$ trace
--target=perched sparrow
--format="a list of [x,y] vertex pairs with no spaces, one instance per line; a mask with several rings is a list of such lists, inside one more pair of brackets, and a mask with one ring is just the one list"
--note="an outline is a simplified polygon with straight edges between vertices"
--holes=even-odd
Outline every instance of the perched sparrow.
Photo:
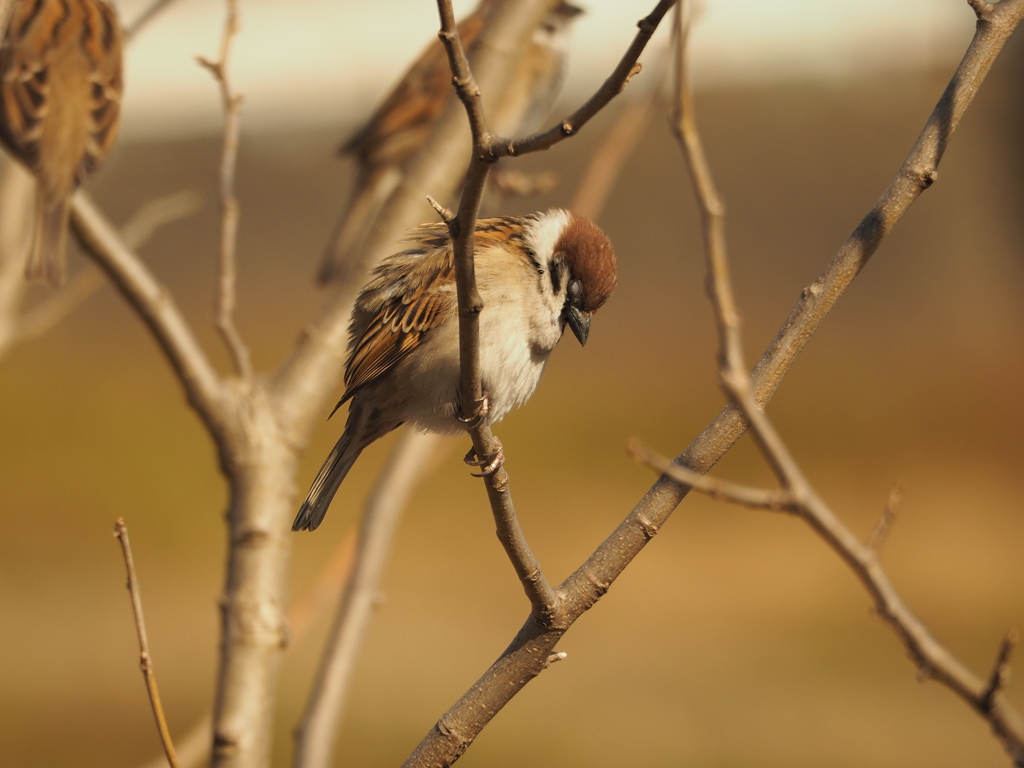
[[100,166],[113,144],[118,129],[122,86],[122,33],[115,11],[103,0],[15,0],[0,52],[0,140],[37,178],[36,214],[26,275],[31,279],[45,278],[56,284],[63,280],[65,269],[65,249],[70,197],[80,183]]
[[[406,422],[425,431],[454,435],[466,427],[458,412],[460,370],[458,317],[452,245],[444,225],[423,225],[412,233],[417,246],[384,259],[359,295],[351,318],[349,355],[344,379],[346,390],[335,409],[351,400],[345,430],[318,474],[294,522],[293,530],[314,529],[320,524],[338,488],[363,448]],[[601,229],[588,220],[561,208],[527,216],[478,220],[475,238],[476,283],[484,304],[480,317],[481,375],[487,404],[486,423],[493,424],[531,397],[549,357],[567,324],[582,345],[587,341],[592,314],[609,298],[616,285],[616,262],[611,243]]]
[[[400,182],[406,166],[426,139],[452,92],[452,77],[445,51],[440,41],[436,39],[412,65],[367,123],[342,145],[340,154],[354,156],[359,166],[353,195],[332,236],[318,274],[319,283],[330,282],[349,255],[358,249],[388,198]],[[564,79],[569,23],[583,11],[564,0],[556,6],[536,30],[520,61],[500,103],[487,105],[490,128],[501,135],[510,135],[535,130],[551,108]],[[496,0],[481,0],[476,9],[458,24],[459,36],[465,49],[470,52]]]

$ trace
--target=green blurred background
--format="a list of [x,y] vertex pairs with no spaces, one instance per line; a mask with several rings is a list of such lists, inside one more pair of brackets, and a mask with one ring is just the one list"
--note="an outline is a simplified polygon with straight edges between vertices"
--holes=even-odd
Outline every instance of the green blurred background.
[[[821,494],[860,536],[870,533],[896,480],[905,493],[883,560],[900,592],[941,641],[979,675],[987,674],[1004,632],[1024,626],[1024,353],[1019,65],[1001,60],[948,150],[939,178],[885,243],[796,364],[768,411]],[[0,657],[0,737],[6,766],[135,766],[159,751],[142,682],[113,520],[128,521],[142,585],[152,650],[173,734],[183,734],[210,709],[217,648],[217,601],[223,576],[225,491],[213,448],[150,337],[118,295],[106,287],[58,328],[0,361]],[[569,656],[532,683],[496,719],[461,761],[467,766],[906,766],[1003,766],[1009,762],[982,722],[947,690],[922,681],[849,572],[800,522],[690,497],[659,535],[559,646]],[[653,474],[628,460],[623,446],[634,435],[667,454],[681,450],[721,408],[695,206],[660,107],[600,217],[620,256],[620,290],[596,320],[588,347],[561,345],[531,403],[500,426],[521,523],[550,580],[560,581],[586,557],[651,485]],[[728,211],[730,249],[749,359],[760,353],[796,300],[880,194],[910,147],[952,70],[816,83],[719,88],[698,94],[699,121]],[[484,494],[459,459],[467,441],[460,439],[416,493],[402,525],[341,732],[339,765],[397,765],[440,715],[505,647],[529,609],[495,536]],[[328,161],[345,127],[245,132],[240,153],[239,323],[261,370],[277,365],[321,300],[310,279],[347,187],[351,166]],[[90,188],[115,220],[125,220],[142,200],[188,187],[202,190],[208,204],[196,218],[166,227],[141,250],[223,366],[227,363],[211,323],[218,222],[216,183],[219,138],[125,139]],[[303,597],[348,529],[392,441],[367,451],[316,535],[296,535],[292,595]],[[562,184],[544,198],[509,202],[508,213],[566,204],[617,111],[611,108],[575,139],[518,164],[516,169],[557,169]],[[330,611],[288,650],[278,717],[277,763],[285,765]],[[720,476],[763,485],[773,480],[746,439],[714,471]],[[297,482],[304,488],[342,427],[335,420],[318,428]],[[1008,698],[1024,708],[1024,688],[1011,682]]]

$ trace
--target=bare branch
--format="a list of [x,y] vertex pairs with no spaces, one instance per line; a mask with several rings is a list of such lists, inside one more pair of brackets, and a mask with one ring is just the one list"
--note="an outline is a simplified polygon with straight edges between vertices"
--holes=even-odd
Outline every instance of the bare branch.
[[134,618],[136,626],[140,651],[140,664],[162,744],[168,761],[172,768],[180,768],[161,702],[148,644],[142,608],[141,595],[135,569],[126,526],[123,517],[115,522],[114,535],[120,542],[127,572],[127,587],[130,594]]
[[72,199],[71,229],[84,249],[106,273],[148,326],[167,356],[185,389],[188,399],[215,436],[222,435],[226,413],[222,383],[170,295],[132,251],[86,193],[80,189]]
[[227,67],[232,43],[238,32],[237,0],[227,0],[227,13],[217,62],[199,57],[198,62],[212,74],[220,86],[225,116],[220,181],[222,212],[219,285],[216,304],[216,324],[232,356],[236,371],[242,379],[248,381],[253,378],[250,353],[236,327],[233,316],[236,300],[236,255],[238,222],[240,214],[239,203],[234,191],[234,180],[239,141],[241,104],[244,98],[232,90],[228,76]]
[[711,477],[675,463],[644,445],[636,439],[628,444],[628,451],[633,458],[681,484],[705,494],[714,499],[724,500],[751,508],[775,511],[793,512],[795,503],[790,493],[784,490],[761,489]]

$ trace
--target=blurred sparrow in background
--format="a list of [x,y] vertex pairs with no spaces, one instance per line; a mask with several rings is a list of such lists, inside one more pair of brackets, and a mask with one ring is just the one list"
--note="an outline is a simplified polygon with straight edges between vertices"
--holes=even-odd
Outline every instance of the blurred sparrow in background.
[[56,285],[63,280],[66,268],[65,254],[70,198],[77,186],[100,166],[110,150],[118,130],[122,84],[122,33],[115,11],[103,0],[15,0],[0,51],[0,139],[9,151],[31,171],[37,180],[36,211],[26,275],[31,279],[45,279]]
[[[353,156],[358,164],[357,177],[348,207],[342,215],[327,247],[318,276],[319,283],[328,283],[337,275],[339,268],[364,241],[385,202],[398,185],[407,166],[427,137],[453,91],[451,73],[445,51],[440,41],[436,39],[416,60],[366,124],[341,147],[340,154]],[[487,104],[490,129],[501,135],[516,135],[537,129],[550,110],[564,80],[569,24],[583,10],[563,0],[546,16],[523,53],[500,104]],[[457,28],[464,49],[470,52],[496,0],[482,0],[475,10],[460,22]]]
[[[405,422],[425,431],[454,435],[467,427],[459,417],[460,362],[458,317],[452,244],[445,225],[423,225],[411,233],[416,246],[384,259],[358,297],[351,318],[349,354],[344,378],[345,392],[335,409],[351,400],[345,429],[317,476],[293,524],[293,530],[313,530],[321,523],[333,496],[362,450]],[[484,305],[480,318],[480,359],[488,425],[495,423],[532,396],[551,353],[567,324],[582,346],[587,340],[592,315],[606,302],[617,284],[616,262],[611,243],[603,231],[591,221],[559,208],[527,216],[477,220],[475,240],[476,280]]]

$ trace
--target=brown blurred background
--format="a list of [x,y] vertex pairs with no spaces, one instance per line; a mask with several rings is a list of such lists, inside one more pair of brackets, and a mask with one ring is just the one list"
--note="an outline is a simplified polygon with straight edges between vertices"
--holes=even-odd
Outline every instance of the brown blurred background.
[[[883,560],[902,595],[939,638],[978,674],[987,674],[1005,630],[1024,627],[1024,262],[1022,250],[1021,56],[1001,60],[951,144],[938,179],[887,241],[801,357],[768,410],[820,492],[858,535],[872,530],[894,481],[903,483],[904,499]],[[0,362],[0,659],[0,737],[6,766],[135,766],[159,751],[142,683],[119,551],[110,533],[116,517],[127,518],[142,583],[151,645],[173,734],[182,735],[210,708],[215,667],[226,497],[213,448],[144,327],[107,287],[52,332]],[[947,690],[922,682],[848,570],[798,521],[691,497],[603,600],[562,641],[569,658],[534,681],[495,720],[460,763],[469,766],[1003,766],[1009,762],[982,722]],[[600,218],[620,254],[620,290],[596,321],[588,346],[561,345],[535,398],[500,427],[521,522],[550,579],[560,582],[605,537],[652,483],[653,475],[625,456],[626,439],[636,435],[667,454],[681,450],[719,410],[713,328],[706,299],[695,206],[660,108]],[[699,121],[728,209],[728,234],[749,359],[759,354],[798,298],[882,191],[914,140],[952,70],[797,84],[719,88],[698,94]],[[505,647],[529,609],[496,539],[483,492],[459,460],[466,440],[455,440],[430,479],[416,492],[398,539],[342,730],[340,765],[397,765],[439,716]],[[320,300],[311,276],[347,188],[350,165],[329,160],[344,128],[245,132],[238,177],[242,205],[239,322],[261,369],[274,368]],[[188,187],[200,189],[208,200],[202,214],[161,231],[141,252],[191,318],[204,344],[225,362],[211,319],[218,218],[215,189],[219,138],[123,141],[91,189],[116,221],[126,219],[141,200]],[[296,536],[292,594],[302,597],[355,516],[391,441],[368,451],[317,534]],[[563,183],[541,200],[511,201],[507,213],[565,204],[617,112],[612,108],[575,139],[516,167],[557,169]],[[278,721],[277,763],[284,766],[329,616],[288,651]],[[766,485],[772,480],[746,439],[715,470],[719,476]],[[298,482],[304,487],[342,426],[333,420],[318,431]],[[1009,698],[1024,708],[1024,686],[1010,682]]]

